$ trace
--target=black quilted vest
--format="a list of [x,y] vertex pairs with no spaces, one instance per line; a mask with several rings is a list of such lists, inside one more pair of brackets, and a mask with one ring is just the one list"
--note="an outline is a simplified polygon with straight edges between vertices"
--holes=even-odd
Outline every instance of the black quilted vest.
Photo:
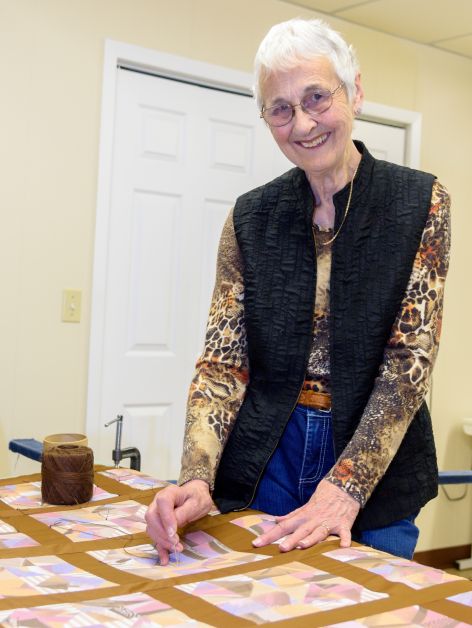
[[[235,232],[244,262],[245,310],[251,382],[219,464],[213,496],[221,512],[246,508],[251,503],[259,480],[269,459],[276,447],[297,400],[305,375],[312,339],[312,326],[316,280],[316,257],[311,227],[313,196],[304,172],[296,167],[271,182],[240,197],[234,209]],[[383,352],[406,289],[429,210],[434,176],[374,159],[362,144],[356,143],[363,155],[355,180],[350,210],[332,249],[330,339],[332,410],[335,453],[338,457],[354,433],[370,395],[383,358]],[[437,467],[430,415],[424,403],[412,422],[392,463],[357,518],[355,529],[360,530],[384,526],[413,513],[437,494]],[[333,197],[336,213],[335,232],[341,223],[349,192],[347,186]]]

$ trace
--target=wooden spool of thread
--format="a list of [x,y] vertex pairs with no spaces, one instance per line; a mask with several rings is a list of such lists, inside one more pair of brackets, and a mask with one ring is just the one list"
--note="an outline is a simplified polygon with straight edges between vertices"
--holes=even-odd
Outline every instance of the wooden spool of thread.
[[73,445],[60,445],[44,449],[42,459],[42,477],[41,488],[43,501],[55,505],[67,505],[80,504],[91,500],[93,492],[94,465],[93,452],[89,447]]

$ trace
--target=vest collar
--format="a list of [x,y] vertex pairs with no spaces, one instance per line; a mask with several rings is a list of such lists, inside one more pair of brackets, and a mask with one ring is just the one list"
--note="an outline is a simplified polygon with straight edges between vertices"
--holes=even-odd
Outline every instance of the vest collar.
[[[362,142],[354,139],[354,143],[357,149],[361,154],[361,160],[354,181],[350,212],[355,207],[362,198],[370,185],[375,159]],[[311,225],[313,210],[313,194],[308,180],[304,171],[297,167],[293,171],[293,183],[298,199],[311,229]],[[333,200],[336,212],[334,230],[336,231],[343,218],[349,193],[350,181],[344,187],[333,195]]]

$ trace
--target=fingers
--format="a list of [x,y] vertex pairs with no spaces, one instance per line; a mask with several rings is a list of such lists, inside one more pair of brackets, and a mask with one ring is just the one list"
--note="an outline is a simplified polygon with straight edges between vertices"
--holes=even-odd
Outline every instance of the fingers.
[[196,520],[208,514],[214,505],[210,495],[209,486],[206,482],[199,480],[193,480],[180,487],[181,491],[182,499],[179,505],[175,510],[175,515],[177,523],[179,527]]
[[340,547],[345,548],[347,548],[351,546],[352,541],[352,537],[350,529],[342,527],[339,531],[340,543]]
[[317,526],[304,537],[302,529],[298,535],[298,532],[287,539],[287,545],[284,549],[284,552],[294,548],[305,549],[325,540],[330,536],[331,532],[327,526],[323,524]]
[[168,552],[183,552],[183,546],[179,539],[177,529],[205,515],[211,510],[212,504],[208,484],[199,480],[194,480],[182,486],[170,486],[157,493],[147,511],[145,517],[147,525],[147,532],[153,541],[162,565],[167,565],[169,561]]
[[178,526],[175,510],[177,506],[181,503],[182,499],[181,491],[179,491],[179,487],[167,487],[169,488],[158,493],[155,498],[156,512],[160,525],[168,537],[171,538],[176,534]]
[[191,497],[185,501],[182,505],[177,507],[174,512],[175,519],[177,523],[177,527],[179,528],[206,515],[212,507],[205,503],[201,503],[196,497]]
[[294,524],[292,519],[287,516],[287,517],[282,520],[276,522],[275,526],[267,532],[257,537],[251,544],[255,547],[262,547],[270,544],[281,539],[291,533],[295,529],[296,523]]
[[183,545],[179,542],[177,534],[173,539],[171,538],[166,539],[162,537],[155,543],[154,542],[154,547],[159,557],[159,563],[162,567],[168,564],[170,560],[170,554],[175,554],[183,551]]
[[159,558],[159,564],[162,566],[166,566],[169,562],[169,553],[164,548],[160,547],[157,544],[154,546],[158,554]]
[[169,551],[173,551],[179,543],[179,539],[177,533],[177,521],[175,515],[175,505],[180,501],[179,487],[169,487],[156,494],[145,515],[147,526],[146,531],[153,541],[158,552],[161,563],[164,565],[168,563],[168,555]]
[[325,540],[331,532],[328,525],[324,523],[319,525],[304,517],[292,517],[278,522],[270,531],[258,537],[253,542],[253,547],[262,547],[278,540],[283,539],[279,546],[280,550],[284,552],[297,548],[306,548]]
[[[340,547],[347,548],[351,546],[352,538],[350,529],[346,527],[341,527],[337,528],[336,532],[330,530],[329,526],[323,523],[318,526],[312,533],[301,539],[296,547],[303,549],[310,547],[326,539],[332,534],[336,534],[340,539]],[[289,540],[293,540],[291,536]]]
[[179,539],[177,533],[172,536],[168,535],[159,525],[155,525],[151,531],[149,525],[147,531],[148,533],[154,541],[154,547],[159,557],[159,564],[163,566],[167,565],[169,562],[169,556],[170,554],[183,551],[183,546]]
[[262,535],[253,541],[254,547],[261,547],[281,539],[280,551],[289,551],[295,548],[306,548],[325,540],[331,533],[340,537],[340,546],[344,548],[351,546],[351,528],[359,511],[360,506],[358,502],[341,489],[325,480],[322,480],[307,504],[284,516],[275,518],[276,524],[269,532]]

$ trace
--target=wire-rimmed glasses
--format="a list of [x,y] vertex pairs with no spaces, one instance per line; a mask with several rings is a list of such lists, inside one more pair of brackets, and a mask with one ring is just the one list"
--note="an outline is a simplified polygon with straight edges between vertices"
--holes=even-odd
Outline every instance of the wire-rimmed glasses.
[[289,123],[293,118],[295,114],[295,108],[300,107],[303,111],[309,115],[318,115],[325,112],[331,107],[334,95],[340,88],[344,86],[344,82],[341,82],[333,91],[319,87],[314,88],[308,91],[302,99],[299,104],[292,105],[291,103],[283,102],[267,108],[262,108],[260,115],[269,126],[274,127],[280,127]]

